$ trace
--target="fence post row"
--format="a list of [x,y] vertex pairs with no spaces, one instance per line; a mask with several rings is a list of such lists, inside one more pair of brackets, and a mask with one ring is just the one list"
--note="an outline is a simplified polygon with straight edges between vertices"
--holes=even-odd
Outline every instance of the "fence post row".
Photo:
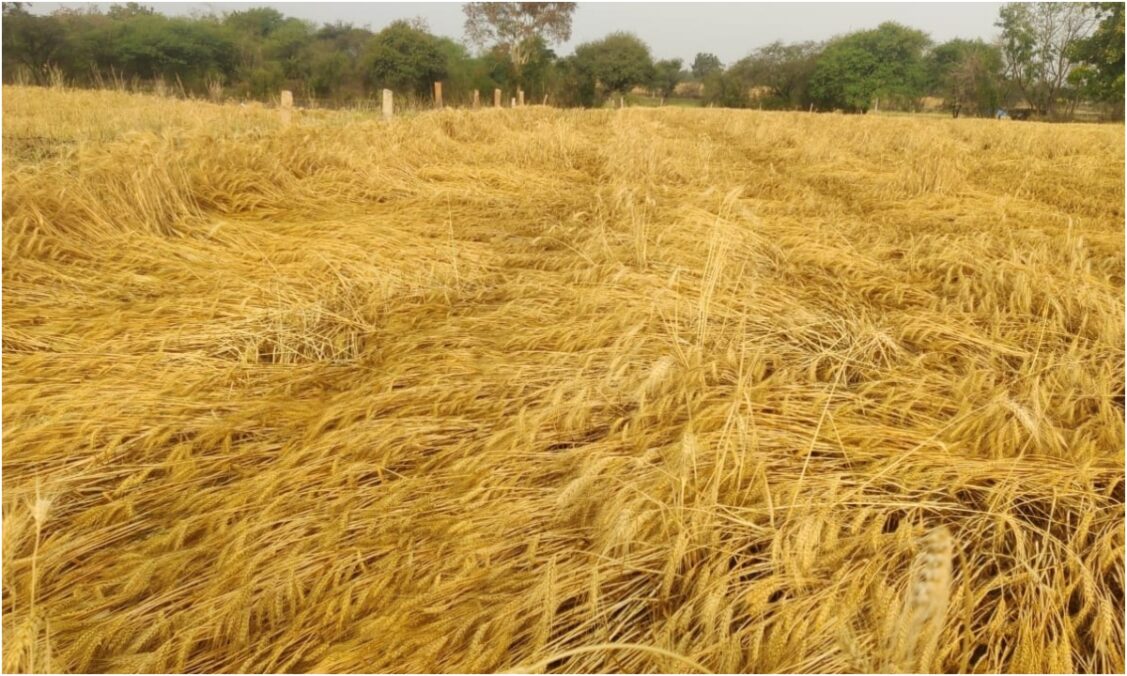
[[[280,93],[280,114],[283,125],[288,125],[292,122],[293,99],[292,91],[283,89]],[[394,116],[394,93],[391,89],[383,88],[382,93],[382,119],[391,120]],[[436,81],[434,85],[434,99],[436,108],[443,109],[442,86],[441,81]],[[522,107],[525,105],[524,90],[518,89],[515,96],[510,99],[510,108]],[[502,89],[496,88],[493,92],[493,107],[498,108],[502,107]],[[473,90],[472,99],[473,110],[481,108],[480,90]],[[543,100],[545,106],[549,100],[546,93]]]

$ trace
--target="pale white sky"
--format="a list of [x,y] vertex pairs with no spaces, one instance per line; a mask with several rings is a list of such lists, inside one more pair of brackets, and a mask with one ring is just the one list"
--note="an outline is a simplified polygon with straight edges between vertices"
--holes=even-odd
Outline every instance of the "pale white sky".
[[[683,58],[687,65],[697,52],[714,52],[727,64],[742,57],[755,48],[778,39],[785,41],[823,40],[834,35],[875,26],[889,19],[928,32],[938,43],[955,37],[993,39],[999,31],[993,26],[1002,3],[990,2],[754,3],[614,2],[602,3],[580,2],[573,19],[573,36],[570,42],[555,48],[559,55],[570,53],[574,46],[618,30],[632,31],[649,44],[655,58]],[[324,24],[341,20],[376,30],[399,18],[423,17],[434,33],[462,40],[464,18],[460,3],[432,3],[364,2],[350,3],[316,2],[297,3],[277,2],[141,2],[169,14],[189,14],[200,11],[221,13],[256,6],[273,6],[288,15]],[[36,13],[47,13],[61,6],[78,6],[85,3],[37,2],[29,8]],[[100,2],[103,9],[112,3]]]

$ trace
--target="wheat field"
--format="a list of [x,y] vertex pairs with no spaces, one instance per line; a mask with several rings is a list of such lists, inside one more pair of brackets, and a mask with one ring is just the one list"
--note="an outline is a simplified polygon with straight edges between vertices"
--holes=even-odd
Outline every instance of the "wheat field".
[[10,672],[778,672],[1123,672],[1124,660],[1124,127],[697,109],[440,111],[383,122],[361,112],[298,111],[287,127],[269,107],[220,105],[110,92],[3,88],[3,668]]

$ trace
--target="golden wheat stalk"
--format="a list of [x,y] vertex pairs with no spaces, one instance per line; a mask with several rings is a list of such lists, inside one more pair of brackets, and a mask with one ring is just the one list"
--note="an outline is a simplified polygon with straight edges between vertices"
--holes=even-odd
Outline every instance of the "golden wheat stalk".
[[905,593],[893,634],[890,638],[886,658],[886,673],[930,672],[938,642],[946,620],[951,590],[953,541],[950,531],[944,526],[939,526],[927,533],[919,542],[919,551],[912,564],[909,585]]

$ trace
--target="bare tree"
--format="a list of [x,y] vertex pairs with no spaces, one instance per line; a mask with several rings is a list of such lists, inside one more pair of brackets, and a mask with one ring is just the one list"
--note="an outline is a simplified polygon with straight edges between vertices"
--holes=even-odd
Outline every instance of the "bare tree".
[[549,43],[567,41],[571,35],[572,16],[576,8],[576,2],[473,2],[462,5],[466,16],[465,29],[470,40],[481,48],[495,43],[507,50],[519,83],[525,65],[534,51],[533,41],[538,37]]

